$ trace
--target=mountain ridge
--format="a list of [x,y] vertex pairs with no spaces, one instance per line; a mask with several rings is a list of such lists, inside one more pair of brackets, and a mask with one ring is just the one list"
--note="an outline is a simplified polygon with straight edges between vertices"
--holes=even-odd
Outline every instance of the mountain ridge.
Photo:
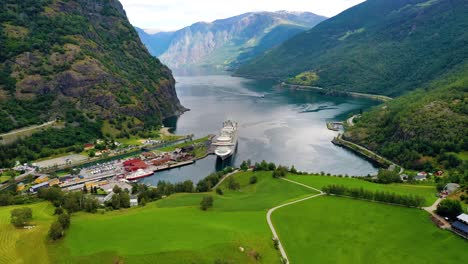
[[[307,12],[289,12],[285,11],[269,12],[262,11],[245,13],[232,17],[215,20],[211,22],[198,22],[173,32],[162,32],[151,35],[138,28],[138,31],[142,40],[153,55],[158,57],[173,69],[189,67],[205,66],[223,68],[233,67],[270,48],[280,43],[286,39],[296,34],[314,26],[326,18]],[[261,43],[264,38],[269,41]]]

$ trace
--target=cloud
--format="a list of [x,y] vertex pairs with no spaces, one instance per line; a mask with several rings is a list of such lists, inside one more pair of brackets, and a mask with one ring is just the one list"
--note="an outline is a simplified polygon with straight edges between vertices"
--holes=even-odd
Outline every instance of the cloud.
[[276,11],[280,10],[297,11],[307,11],[322,15],[329,17],[333,16],[350,7],[362,2],[364,0],[236,0],[232,1],[220,0],[120,0],[122,3],[132,24],[142,28],[156,28],[164,30],[175,30],[192,24],[199,21],[210,22],[217,19],[229,17],[252,11]]

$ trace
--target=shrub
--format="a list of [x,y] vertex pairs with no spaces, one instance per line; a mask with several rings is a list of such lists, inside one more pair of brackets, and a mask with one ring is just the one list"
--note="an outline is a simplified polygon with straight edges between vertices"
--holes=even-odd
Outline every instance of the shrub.
[[50,239],[55,240],[57,240],[63,237],[64,233],[64,231],[62,226],[59,221],[54,221],[56,222],[53,222],[49,230],[49,231],[48,235]]
[[212,207],[213,205],[213,197],[211,196],[204,196],[200,204],[200,209],[204,211],[208,210],[207,209]]
[[58,221],[61,225],[63,229],[68,229],[70,225],[70,215],[68,214],[60,214],[58,218]]
[[11,212],[11,223],[17,227],[23,226],[27,224],[32,218],[32,209],[27,207],[23,208],[21,208],[13,209]]
[[257,183],[258,180],[256,176],[251,176],[249,180],[250,185],[251,184],[253,184]]
[[217,194],[222,195],[224,194],[222,189],[220,188],[216,188],[216,192]]

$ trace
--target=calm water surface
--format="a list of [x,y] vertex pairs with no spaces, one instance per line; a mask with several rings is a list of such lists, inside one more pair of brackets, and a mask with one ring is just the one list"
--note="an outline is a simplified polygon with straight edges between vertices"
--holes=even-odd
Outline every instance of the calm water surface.
[[297,91],[276,87],[274,82],[266,81],[257,81],[225,75],[208,75],[206,76],[186,76],[176,77],[177,82],[176,89],[182,104],[191,110],[179,117],[166,120],[165,125],[171,127],[176,134],[193,134],[197,137],[218,133],[224,120],[231,119],[237,121],[240,127],[237,154],[229,161],[222,163],[213,156],[198,161],[192,165],[158,173],[151,177],[142,180],[146,183],[155,185],[160,180],[175,182],[191,179],[195,182],[226,165],[238,165],[244,160],[250,159],[254,162],[264,160],[271,161],[289,166],[293,165],[299,170],[314,172],[326,171],[335,174],[361,175],[374,174],[377,169],[370,163],[345,149],[335,146],[330,142],[337,133],[326,128],[326,122],[332,120],[343,120],[352,113],[356,113],[377,104],[373,100],[325,96],[312,91]]

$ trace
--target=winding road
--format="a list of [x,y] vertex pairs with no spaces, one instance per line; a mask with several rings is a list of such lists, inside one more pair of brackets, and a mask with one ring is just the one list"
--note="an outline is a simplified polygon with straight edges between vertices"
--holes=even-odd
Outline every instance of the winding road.
[[273,235],[273,239],[276,239],[278,242],[278,248],[280,252],[283,259],[284,263],[289,263],[289,261],[287,257],[287,255],[281,242],[279,238],[276,230],[272,222],[271,217],[272,213],[278,209],[283,207],[301,202],[307,200],[320,196],[324,195],[326,193],[324,193],[320,190],[301,183],[296,182],[285,178],[280,178],[283,180],[302,186],[320,193],[316,194],[297,200],[280,205],[269,209],[266,216],[269,227]]

